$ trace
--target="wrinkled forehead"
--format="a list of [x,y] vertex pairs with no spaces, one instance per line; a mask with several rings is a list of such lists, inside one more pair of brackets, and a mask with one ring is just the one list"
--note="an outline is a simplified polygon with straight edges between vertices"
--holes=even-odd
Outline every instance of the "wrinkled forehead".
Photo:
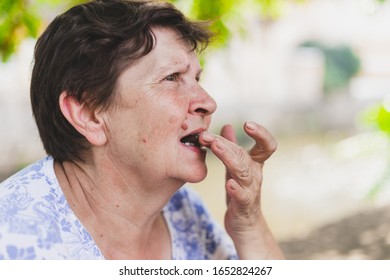
[[155,39],[155,43],[153,49],[147,54],[139,58],[130,65],[122,72],[117,81],[117,88],[120,92],[125,88],[129,89],[132,88],[144,88],[150,85],[157,84],[167,76],[176,73],[187,73],[195,75],[199,75],[201,71],[201,67],[196,53],[189,42],[181,38],[180,34],[176,31],[168,28],[154,28],[153,32]]
[[182,36],[177,30],[171,28],[163,27],[152,27],[152,32],[154,35],[154,49],[158,52],[164,52],[173,56],[182,56],[180,55],[196,56],[195,51],[189,41]]
[[163,72],[168,69],[174,67],[200,67],[197,55],[190,43],[185,39],[183,39],[179,32],[173,29],[164,27],[153,27],[152,31],[154,35],[154,46],[151,52],[138,60],[134,66],[143,66],[148,68],[151,74],[159,74],[159,72]]

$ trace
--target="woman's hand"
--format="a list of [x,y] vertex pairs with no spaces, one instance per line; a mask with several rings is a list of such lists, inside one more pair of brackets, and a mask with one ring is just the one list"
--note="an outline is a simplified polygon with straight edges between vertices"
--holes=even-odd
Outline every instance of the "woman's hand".
[[284,257],[268,228],[261,211],[261,188],[263,175],[262,171],[264,163],[273,153],[276,149],[277,145],[275,140],[269,132],[263,127],[253,122],[247,122],[244,127],[245,132],[257,142],[248,153],[241,147],[237,145],[234,129],[231,125],[225,125],[222,130],[220,136],[204,132],[200,138],[201,144],[207,147],[222,161],[226,168],[226,182],[225,186],[227,195],[227,211],[225,215],[225,226],[227,231],[235,244],[240,259],[278,259]]

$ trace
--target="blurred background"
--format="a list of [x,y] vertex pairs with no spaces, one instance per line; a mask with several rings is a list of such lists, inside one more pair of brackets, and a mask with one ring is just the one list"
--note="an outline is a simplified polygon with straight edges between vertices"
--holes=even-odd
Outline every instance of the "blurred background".
[[[218,34],[215,41],[202,56],[204,67],[202,83],[218,104],[211,129],[217,134],[223,124],[232,123],[236,128],[240,144],[250,148],[253,143],[243,132],[242,127],[246,120],[253,120],[267,127],[278,141],[278,150],[267,162],[264,172],[262,206],[270,227],[288,259],[390,259],[390,71],[390,0],[202,0],[177,0],[173,2],[190,17],[196,19],[213,19],[212,29]],[[29,83],[33,50],[36,38],[55,15],[81,0],[0,0],[0,118],[0,181],[26,165],[44,156],[29,104]],[[208,158],[209,174],[205,181],[192,186],[201,194],[214,217],[222,224],[225,210],[224,167],[210,152]]]

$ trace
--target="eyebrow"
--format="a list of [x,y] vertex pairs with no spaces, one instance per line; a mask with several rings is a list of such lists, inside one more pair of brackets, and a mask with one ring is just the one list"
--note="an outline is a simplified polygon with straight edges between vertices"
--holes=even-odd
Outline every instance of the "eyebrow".
[[170,63],[170,64],[162,66],[157,69],[157,73],[158,75],[162,75],[166,74],[165,72],[171,71],[171,69],[177,67],[179,72],[186,71],[190,68],[190,64],[186,64],[185,66],[181,65],[178,63]]

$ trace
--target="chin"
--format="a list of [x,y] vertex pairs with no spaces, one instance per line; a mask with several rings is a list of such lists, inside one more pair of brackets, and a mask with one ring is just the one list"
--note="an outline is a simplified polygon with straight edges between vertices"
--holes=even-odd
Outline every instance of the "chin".
[[198,170],[192,173],[190,177],[188,178],[187,182],[190,183],[198,183],[202,181],[206,178],[207,174],[207,168],[203,169],[205,170]]

